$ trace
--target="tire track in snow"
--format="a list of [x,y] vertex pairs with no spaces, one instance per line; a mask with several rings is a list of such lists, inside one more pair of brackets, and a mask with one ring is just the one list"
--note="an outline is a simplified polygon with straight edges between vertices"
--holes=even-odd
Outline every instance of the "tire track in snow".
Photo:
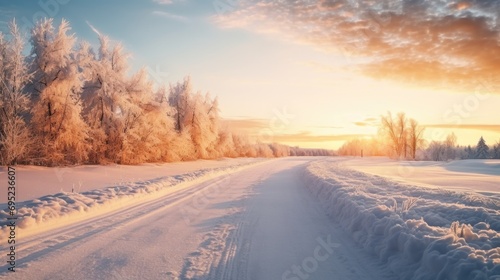
[[[247,280],[248,264],[251,245],[251,240],[253,233],[253,229],[257,221],[258,217],[254,215],[254,209],[245,203],[245,207],[237,215],[233,216],[237,221],[234,229],[228,237],[226,245],[222,253],[222,257],[217,267],[210,275],[208,279],[212,279],[229,280],[234,279],[243,280]],[[246,195],[247,200],[251,195]]]
[[190,256],[186,259],[184,269],[183,268],[181,279],[191,280],[208,279],[213,279],[210,275],[212,271],[220,265],[224,260],[223,255],[227,256],[228,248],[232,247],[227,242],[231,233],[235,230],[234,226],[227,224],[219,225],[211,232],[205,235],[204,239],[197,251],[190,254]]
[[219,223],[215,228],[205,235],[197,250],[187,257],[180,277],[174,279],[187,280],[206,280],[210,279],[225,280],[230,280],[234,279],[243,280],[247,280],[247,274],[249,255],[253,230],[258,218],[254,213],[253,205],[249,207],[247,203],[255,194],[254,187],[264,181],[264,178],[268,177],[271,172],[267,169],[253,185],[246,189],[242,196],[241,194],[234,197],[231,203],[231,207],[226,216],[219,218]]
[[[236,279],[241,280],[294,279],[395,279],[380,262],[375,261],[360,248],[356,246],[345,232],[337,225],[331,222],[322,208],[310,195],[301,182],[299,175],[305,165],[292,161],[283,160],[280,165],[271,167],[262,178],[246,189],[246,195],[241,204],[234,204],[229,212],[217,220],[217,225],[206,234],[196,250],[186,258],[179,280],[223,280]],[[335,244],[334,248],[320,247],[322,254],[328,254],[320,260],[314,260],[315,249],[325,243]],[[301,272],[294,274],[299,266]],[[320,238],[324,243],[317,243]],[[337,248],[336,244],[342,244]]]
[[249,201],[256,195],[255,187],[262,183],[270,174],[271,170],[266,170],[254,184],[249,188],[247,188],[244,196],[243,203],[237,215],[231,216],[237,220],[233,222],[237,225],[229,237],[227,244],[223,253],[224,257],[215,270],[210,275],[209,279],[214,279],[229,280],[234,279],[243,280],[247,280],[248,266],[249,256],[252,243],[252,237],[254,232],[254,228],[258,219],[253,206]]

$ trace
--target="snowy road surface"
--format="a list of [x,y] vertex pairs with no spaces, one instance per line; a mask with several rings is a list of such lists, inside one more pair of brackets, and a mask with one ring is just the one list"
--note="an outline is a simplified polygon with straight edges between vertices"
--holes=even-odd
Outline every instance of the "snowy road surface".
[[0,278],[18,279],[259,279],[396,279],[386,267],[353,243],[352,238],[327,216],[324,210],[303,185],[302,177],[304,166],[312,159],[286,158],[271,161],[231,174],[220,176],[150,201],[27,238],[19,241],[17,273],[7,273],[7,266],[0,267]]

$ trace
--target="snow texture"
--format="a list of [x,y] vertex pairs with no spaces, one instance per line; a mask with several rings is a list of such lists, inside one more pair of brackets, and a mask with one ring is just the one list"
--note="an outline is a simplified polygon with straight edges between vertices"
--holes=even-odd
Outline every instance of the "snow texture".
[[[86,191],[80,193],[64,192],[45,196],[18,204],[17,215],[17,226],[22,229],[21,233],[28,235],[51,229],[67,223],[71,223],[113,211],[123,207],[127,207],[168,193],[172,187],[186,187],[209,178],[238,171],[249,167],[264,161],[256,161],[237,164],[230,166],[202,169],[179,175],[161,177],[144,181],[125,183],[121,185]],[[2,209],[0,213],[0,241],[5,243],[9,233],[7,218],[11,217],[7,209]]]
[[500,179],[500,160],[460,160],[447,162],[425,161],[402,161],[394,160],[382,157],[369,158],[371,159],[351,158],[343,160],[338,164],[363,172],[390,178],[393,180],[412,184],[413,185],[425,186],[433,188],[438,187],[442,187],[451,190],[474,192],[478,192],[490,196],[495,196],[500,200],[500,189],[498,183]]
[[305,171],[306,184],[311,193],[320,200],[330,216],[344,228],[359,245],[388,265],[395,274],[401,279],[500,279],[500,201],[495,197],[489,197],[475,192],[462,192],[437,188],[427,188],[364,173],[340,166],[338,162],[325,160],[312,163]]

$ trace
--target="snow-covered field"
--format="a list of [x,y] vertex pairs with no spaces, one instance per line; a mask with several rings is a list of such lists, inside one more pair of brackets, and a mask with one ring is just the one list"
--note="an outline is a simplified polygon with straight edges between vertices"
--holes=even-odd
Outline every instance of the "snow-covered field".
[[[385,159],[321,158],[307,157],[266,160],[242,159],[157,165],[96,167],[88,166],[65,169],[20,167],[18,174],[20,189],[22,180],[38,195],[25,193],[25,201],[21,204],[17,244],[17,270],[15,274],[7,272],[7,265],[0,266],[0,278],[21,279],[302,279],[500,279],[500,200],[494,182],[499,182],[498,161],[465,161],[446,163],[411,162],[411,172],[401,173],[410,163],[400,163]],[[37,184],[51,186],[42,190],[36,189]],[[0,251],[4,251],[6,242],[2,237]],[[5,224],[6,213],[2,211],[1,222]],[[76,183],[74,191],[66,189]]]
[[[238,158],[236,159],[206,160],[200,160],[189,162],[182,162],[155,164],[144,164],[136,166],[120,165],[89,165],[70,167],[58,167],[54,168],[31,166],[17,166],[16,168],[18,189],[16,195],[17,201],[25,201],[48,195],[52,195],[63,192],[80,192],[89,191],[112,186],[121,186],[136,182],[152,180],[169,176],[180,175],[196,171],[249,163],[261,160],[250,158]],[[6,192],[0,192],[0,204],[6,203]],[[6,167],[0,167],[0,177],[6,177]]]
[[346,158],[339,164],[359,171],[391,178],[393,180],[431,187],[442,187],[462,191],[471,191],[485,193],[489,195],[496,195],[500,197],[500,160],[462,160],[446,162],[422,161],[397,161],[381,157],[379,158]]

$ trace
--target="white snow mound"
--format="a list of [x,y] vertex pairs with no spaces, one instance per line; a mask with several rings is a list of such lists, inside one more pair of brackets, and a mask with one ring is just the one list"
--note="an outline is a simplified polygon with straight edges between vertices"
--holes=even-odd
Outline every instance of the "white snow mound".
[[343,167],[332,161],[318,161],[310,164],[305,171],[306,185],[314,196],[320,200],[330,216],[346,230],[358,244],[385,263],[401,279],[500,279],[500,201],[494,197],[489,197],[476,193],[459,192],[437,188],[426,188],[397,182],[375,175],[371,175]]

